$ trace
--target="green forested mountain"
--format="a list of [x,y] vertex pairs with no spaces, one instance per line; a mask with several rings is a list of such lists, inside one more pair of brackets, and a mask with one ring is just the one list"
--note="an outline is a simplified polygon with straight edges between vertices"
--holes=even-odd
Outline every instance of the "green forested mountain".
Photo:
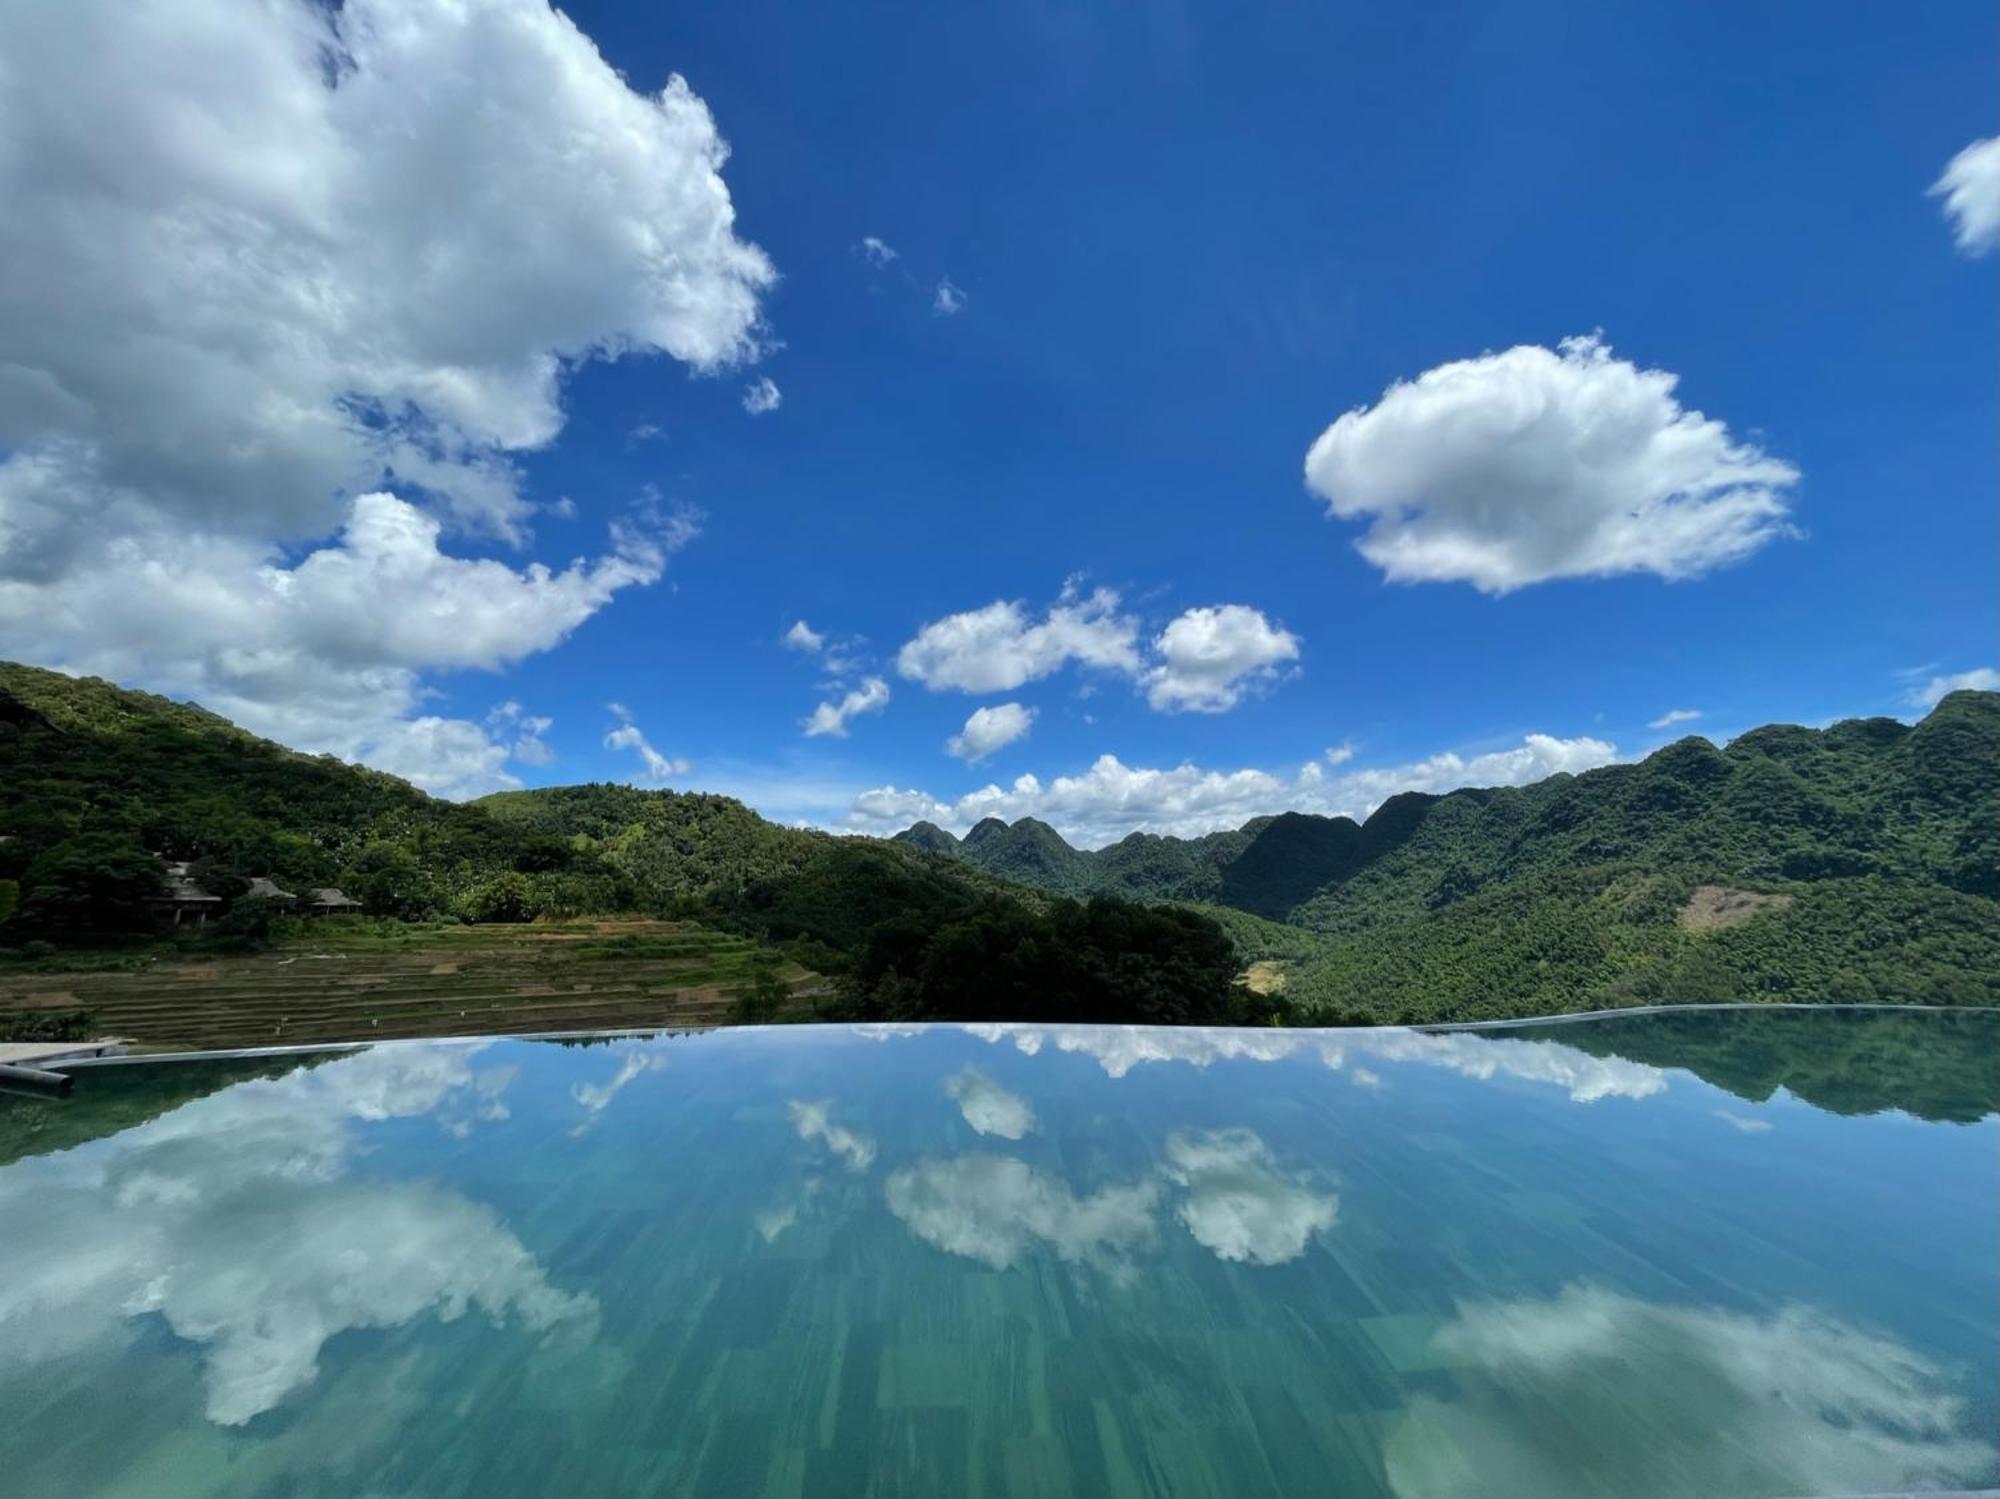
[[600,870],[575,859],[565,843],[499,822],[474,808],[437,800],[392,776],[286,750],[197,707],[87,679],[0,662],[0,879],[18,886],[14,928],[52,939],[118,934],[160,885],[155,855],[197,863],[197,874],[220,893],[233,894],[247,875],[268,875],[289,890],[336,884],[384,914],[421,915],[444,911],[478,914],[492,901],[518,901],[524,891],[555,913],[591,909],[619,901]]
[[[1640,762],[1515,788],[1395,797],[1364,822],[1289,813],[1191,841],[1137,834],[1101,851],[1074,850],[1046,823],[983,821],[962,840],[924,825],[887,842],[777,827],[729,798],[597,785],[510,792],[464,806],[434,799],[395,778],[271,745],[198,708],[59,674],[0,664],[0,948],[115,940],[145,931],[164,856],[193,861],[196,877],[227,896],[262,874],[291,889],[338,884],[384,916],[491,921],[622,911],[690,916],[788,944],[800,961],[839,980],[838,1014],[1240,1019],[1282,1003],[1296,1019],[1451,1020],[1653,1002],[1772,999],[1993,1003],[2000,964],[2000,693],[1953,693],[1916,727],[1885,719],[1753,731],[1724,748],[1685,739]],[[1230,989],[1229,974],[1250,959],[1275,960],[1285,975],[1281,1002]]]
[[[1824,730],[1771,725],[1720,748],[1690,737],[1641,761],[1516,788],[1396,796],[1363,823],[1291,813],[1249,825],[1239,833],[1187,841],[1140,836],[1065,860],[1035,827],[1036,858],[1009,857],[1010,877],[1029,881],[1038,866],[1061,869],[1062,889],[1158,900],[1196,900],[1266,920],[1222,916],[1246,955],[1286,960],[1289,1001],[1314,1014],[1448,1020],[1608,1004],[1773,999],[1994,1003],[2000,987],[2000,694],[1956,692],[1915,727],[1888,718],[1842,722]],[[1009,842],[995,829],[954,851],[978,865]]]
[[[1176,1020],[1242,1019],[1247,996],[1232,987],[1236,950],[1217,923],[1198,915],[1100,899],[1079,905],[998,880],[970,864],[895,843],[777,827],[727,797],[594,785],[505,793],[465,806],[435,799],[388,775],[282,749],[199,708],[93,681],[0,662],[0,950],[140,941],[156,935],[164,859],[187,861],[203,887],[234,898],[258,875],[293,890],[337,884],[381,917],[496,921],[623,911],[692,917],[776,941],[835,983],[823,1009],[836,1016]],[[239,900],[221,928],[182,940],[243,940],[271,918],[255,901]]]
[[972,865],[1004,879],[1061,894],[1078,894],[1092,886],[1090,859],[1070,847],[1050,824],[1024,817],[1011,826],[995,818],[986,818],[969,830],[958,851]]

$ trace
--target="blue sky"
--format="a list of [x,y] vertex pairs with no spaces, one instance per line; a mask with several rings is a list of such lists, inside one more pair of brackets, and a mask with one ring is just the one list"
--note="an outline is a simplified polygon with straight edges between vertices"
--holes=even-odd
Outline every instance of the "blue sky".
[[[487,0],[493,32],[375,41],[422,0],[351,4],[352,96],[376,86],[375,116],[454,62],[453,85],[411,112],[420,158],[335,110],[325,148],[367,175],[329,206],[363,231],[325,264],[371,289],[301,389],[336,388],[344,420],[402,433],[380,485],[411,507],[374,516],[399,538],[436,524],[414,594],[367,594],[348,505],[369,485],[335,464],[256,476],[228,506],[159,496],[165,443],[127,453],[113,415],[92,429],[46,394],[120,386],[67,351],[95,314],[0,299],[0,331],[47,380],[0,390],[0,633],[16,655],[196,696],[286,740],[404,770],[447,792],[604,779],[735,792],[773,816],[867,829],[1031,811],[1094,843],[1136,826],[1193,832],[1287,804],[1356,812],[1396,787],[1521,778],[1638,754],[1679,734],[1914,709],[1928,684],[1995,665],[1995,275],[1987,221],[2000,167],[1976,157],[1956,199],[1930,189],[1995,123],[1991,6],[1737,6],[1426,6],[566,7],[580,37],[533,5]],[[86,563],[24,516],[124,515],[138,504],[213,542],[168,592],[182,618],[214,613],[176,653],[172,609],[115,630],[48,624],[130,591],[150,542]],[[608,62],[577,110],[635,110],[678,72],[730,150],[715,171],[688,169],[685,150],[602,166],[535,71]],[[213,129],[165,169],[277,223],[310,216],[251,130]],[[170,450],[210,444],[222,494],[238,474],[240,403],[188,416]],[[50,131],[82,181],[93,148],[152,117],[134,110]],[[93,180],[86,199],[136,238],[176,211]],[[670,318],[647,299],[664,264],[707,277]],[[971,765],[946,749],[983,707],[991,737],[1027,730]],[[62,265],[75,257],[54,231],[8,231],[0,247]],[[230,25],[229,10],[190,0],[168,50]],[[446,262],[462,268],[419,303],[380,289]],[[525,569],[585,565],[552,613]],[[500,374],[541,350],[565,361],[539,392]],[[354,626],[353,613],[421,613],[432,588],[444,622]],[[503,156],[483,122],[505,110],[534,128]],[[698,212],[658,185],[682,169],[710,194]],[[439,193],[480,237],[420,222]],[[116,56],[48,89],[111,88]],[[261,289],[298,274],[259,237]],[[859,710],[809,736],[815,709],[853,694]],[[81,440],[98,444],[89,472],[46,472]],[[665,239],[678,261],[631,252],[634,226]],[[312,684],[335,680],[350,710],[315,712]],[[266,622],[324,587],[310,624]],[[267,108],[318,110],[305,78]],[[466,592],[509,619],[463,623]],[[69,204],[75,184],[7,180]],[[799,620],[823,641],[815,652],[782,643]],[[268,597],[272,567],[312,574]],[[1306,455],[1346,412],[1314,477]],[[1010,600],[1018,615],[944,624]],[[771,271],[715,247],[758,246]],[[744,409],[765,379],[776,409]]]

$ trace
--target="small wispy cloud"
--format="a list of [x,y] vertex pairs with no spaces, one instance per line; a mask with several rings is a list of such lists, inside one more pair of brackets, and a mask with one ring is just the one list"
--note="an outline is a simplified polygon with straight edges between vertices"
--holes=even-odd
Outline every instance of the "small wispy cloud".
[[1768,1120],[1740,1115],[1725,1109],[1716,1109],[1714,1113],[1716,1117],[1738,1132],[1748,1134],[1759,1134],[1769,1132],[1774,1126]]
[[890,689],[882,677],[869,677],[837,702],[821,702],[803,725],[807,737],[829,736],[846,737],[848,721],[854,717],[881,711],[890,702]]
[[858,248],[862,256],[870,265],[879,267],[887,265],[898,258],[898,252],[878,236],[863,236]]
[[1662,729],[1698,720],[1703,716],[1701,709],[1675,708],[1666,712],[1659,717],[1649,722],[1648,727],[1654,729]]
[[1955,156],[1930,190],[1931,195],[1942,198],[1959,251],[1970,256],[1991,252],[2000,244],[2000,136],[1973,141]]
[[761,377],[746,387],[742,400],[743,409],[754,416],[776,411],[782,403],[782,394],[776,383],[769,377]]
[[552,717],[527,714],[518,701],[508,700],[495,706],[487,715],[487,725],[503,738],[512,734],[513,740],[507,751],[510,758],[531,766],[546,766],[554,761],[555,753],[544,737],[553,724]]
[[683,758],[665,756],[657,751],[633,720],[630,710],[620,703],[613,702],[607,706],[618,722],[603,740],[605,749],[633,750],[644,768],[637,778],[649,781],[662,781],[671,777],[688,775],[693,769],[693,763]]
[[1912,687],[1906,699],[1909,706],[1927,711],[1952,692],[1962,690],[1987,691],[2000,691],[2000,670],[1993,667],[1981,667],[1957,673],[1932,676],[1928,681]]
[[956,316],[966,305],[966,293],[948,277],[940,279],[936,286],[932,306],[934,315],[942,317]]
[[825,637],[823,633],[813,630],[804,619],[798,619],[781,638],[781,644],[786,648],[810,654],[818,654],[825,645]]

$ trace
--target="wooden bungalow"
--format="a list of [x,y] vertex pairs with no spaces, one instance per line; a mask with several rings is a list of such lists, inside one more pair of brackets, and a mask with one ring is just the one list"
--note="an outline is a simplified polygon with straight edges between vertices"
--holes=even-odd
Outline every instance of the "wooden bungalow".
[[304,909],[309,916],[334,916],[360,913],[362,906],[361,902],[347,896],[337,888],[323,887],[309,891],[305,901]]
[[189,874],[189,865],[185,862],[165,863],[165,890],[160,894],[149,898],[147,903],[164,917],[170,914],[175,927],[186,925],[203,926],[211,914],[218,913],[224,903],[221,897],[199,886]]
[[294,893],[283,890],[267,877],[258,876],[250,878],[248,887],[242,898],[268,901],[283,905],[296,905],[297,897]]

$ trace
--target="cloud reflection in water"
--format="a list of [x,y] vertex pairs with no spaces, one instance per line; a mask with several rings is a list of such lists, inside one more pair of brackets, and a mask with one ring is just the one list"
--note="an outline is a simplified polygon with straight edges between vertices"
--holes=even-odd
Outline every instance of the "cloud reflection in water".
[[314,1379],[323,1343],[349,1329],[393,1327],[427,1313],[452,1321],[474,1308],[537,1333],[594,1331],[596,1302],[552,1287],[535,1259],[491,1209],[430,1183],[352,1181],[348,1170],[359,1145],[356,1124],[434,1115],[450,1135],[463,1136],[476,1121],[502,1118],[511,1069],[473,1070],[477,1046],[389,1046],[225,1089],[116,1136],[0,1170],[0,1370],[17,1373],[94,1346],[114,1349],[132,1334],[129,1319],[155,1312],[177,1336],[203,1348],[208,1419],[240,1426]]
[[[1994,1478],[1995,1448],[1968,1430],[1966,1402],[1950,1391],[1942,1369],[1898,1343],[1796,1305],[1765,1318],[1707,1307],[1663,1305],[1579,1284],[1548,1300],[1467,1304],[1433,1336],[1432,1350],[1451,1371],[1457,1399],[1418,1395],[1386,1451],[1390,1481],[1399,1499],[1488,1499],[1495,1494],[1564,1499],[1610,1493],[1689,1499],[1735,1494],[1829,1494],[1951,1488]],[[1659,1465],[1657,1427],[1704,1434],[1680,1446],[1672,1471]]]

